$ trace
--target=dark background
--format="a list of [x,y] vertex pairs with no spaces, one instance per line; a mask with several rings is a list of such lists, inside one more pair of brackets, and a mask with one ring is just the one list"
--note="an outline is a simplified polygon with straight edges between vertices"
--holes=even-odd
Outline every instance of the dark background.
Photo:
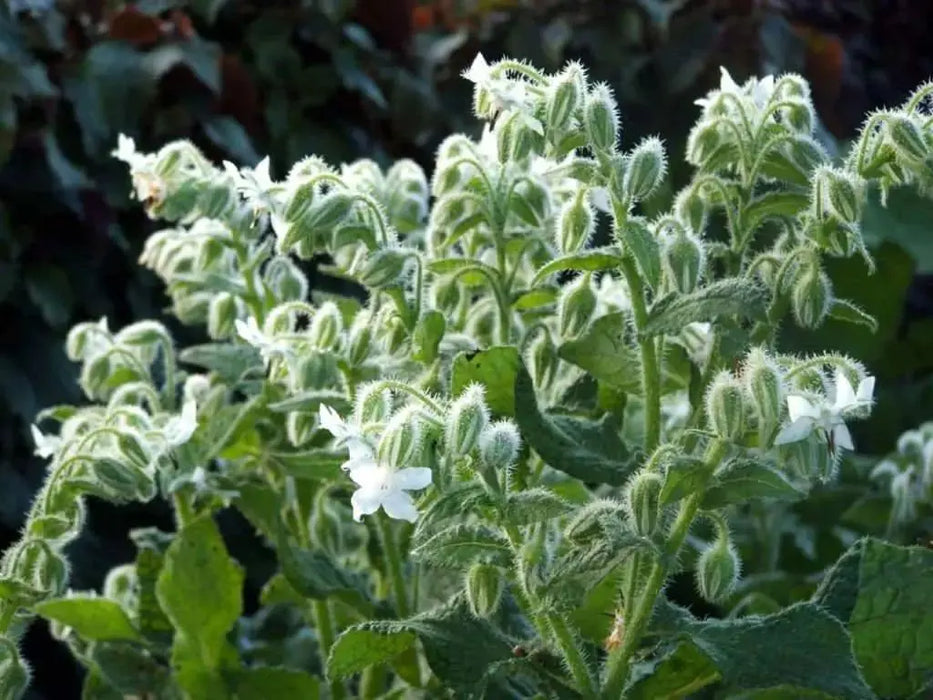
[[[906,0],[651,0],[557,1],[221,0],[117,2],[12,0],[12,16],[0,8],[0,549],[15,539],[30,498],[44,476],[42,462],[33,457],[28,428],[38,409],[79,400],[74,370],[63,354],[64,335],[73,323],[106,315],[113,329],[142,317],[161,317],[165,299],[155,278],[134,263],[144,239],[156,227],[130,199],[126,168],[109,157],[119,132],[130,134],[145,151],[174,138],[190,138],[211,157],[252,165],[264,154],[272,156],[273,176],[283,176],[293,162],[313,152],[335,163],[366,156],[382,163],[411,156],[430,171],[435,145],[452,130],[479,131],[469,111],[471,85],[458,77],[479,49],[491,60],[507,53],[553,71],[572,58],[583,60],[594,78],[610,82],[620,100],[626,145],[649,133],[664,136],[673,165],[671,193],[690,176],[681,161],[686,133],[699,111],[691,102],[718,84],[719,65],[726,65],[738,81],[752,74],[797,71],[810,80],[821,123],[820,136],[830,150],[843,151],[869,109],[897,104],[933,73],[933,4]],[[856,436],[865,451],[883,454],[903,430],[933,416],[933,284],[933,238],[929,206],[908,193],[890,210],[868,209],[865,236],[875,248],[884,273],[864,283],[864,269],[848,262],[831,268],[837,288],[883,317],[879,335],[792,334],[785,342],[801,348],[840,344],[868,363],[880,380],[880,409]],[[133,557],[127,529],[152,524],[171,527],[169,508],[158,504],[116,508],[93,502],[86,532],[70,549],[73,588],[99,588],[106,570]],[[35,671],[31,698],[75,697],[80,673],[65,648],[49,638],[43,624],[33,625],[24,650]],[[247,560],[256,543],[233,517],[226,524],[235,555]],[[194,329],[177,329],[182,339],[197,337]]]

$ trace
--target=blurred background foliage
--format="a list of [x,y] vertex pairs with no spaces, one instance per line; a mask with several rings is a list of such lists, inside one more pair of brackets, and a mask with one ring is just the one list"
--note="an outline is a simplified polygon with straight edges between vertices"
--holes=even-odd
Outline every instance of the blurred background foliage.
[[[458,76],[479,49],[492,59],[507,53],[553,71],[570,59],[581,59],[595,78],[610,82],[620,100],[627,144],[653,132],[665,137],[673,166],[668,190],[655,199],[659,210],[688,176],[682,158],[687,131],[698,113],[691,102],[717,84],[720,64],[736,77],[795,70],[810,79],[821,122],[820,135],[830,152],[843,152],[868,109],[899,103],[916,85],[933,75],[932,3],[895,0],[142,0],[0,0],[0,336],[0,547],[7,546],[44,471],[34,457],[27,427],[41,406],[78,400],[74,369],[63,356],[64,333],[74,322],[108,315],[112,327],[159,314],[165,298],[152,276],[136,267],[136,256],[153,225],[130,198],[127,170],[109,156],[121,131],[146,151],[175,138],[190,138],[211,157],[251,165],[269,153],[275,176],[310,152],[337,163],[365,156],[383,163],[410,156],[430,170],[434,147],[452,130],[477,130],[469,110],[470,86]],[[842,261],[831,270],[837,291],[879,316],[879,333],[830,324],[814,334],[788,330],[783,340],[788,349],[846,348],[880,376],[879,409],[856,437],[861,449],[879,454],[890,450],[899,433],[933,416],[933,206],[910,192],[896,191],[885,209],[874,203],[866,214],[865,233],[878,260],[879,273],[868,279],[861,261]],[[132,555],[127,528],[147,524],[170,526],[169,513],[150,508],[112,509],[92,504],[88,533],[74,545],[74,588],[99,587],[104,571]],[[69,698],[78,686],[69,655],[36,627],[27,639],[27,656],[39,664],[33,697]],[[843,511],[823,502],[798,516],[833,527]],[[815,524],[803,571],[835,555],[816,553],[820,526]],[[233,551],[246,561],[252,554],[246,529]]]

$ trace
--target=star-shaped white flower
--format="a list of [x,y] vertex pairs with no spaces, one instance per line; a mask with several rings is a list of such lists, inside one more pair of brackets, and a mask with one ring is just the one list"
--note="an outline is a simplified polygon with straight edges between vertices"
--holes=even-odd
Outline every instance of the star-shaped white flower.
[[367,457],[360,446],[356,446],[357,458],[353,459],[353,449],[351,449],[351,460],[354,464],[348,468],[350,479],[360,487],[353,493],[351,500],[354,520],[360,521],[362,516],[374,513],[381,507],[390,518],[416,522],[418,514],[413,498],[406,492],[425,488],[432,483],[432,471],[428,468],[420,467],[397,470],[378,463],[372,453]]
[[274,210],[277,195],[284,189],[272,180],[270,170],[270,160],[268,156],[260,161],[254,168],[239,168],[234,164],[228,161],[223,162],[224,170],[233,181],[237,190],[252,207],[255,213]]
[[478,53],[474,59],[469,69],[462,72],[462,77],[471,82],[478,85],[485,85],[491,78],[491,69],[488,63],[482,53]]
[[335,447],[347,446],[350,450],[351,462],[353,458],[354,447],[360,445],[368,446],[361,429],[357,424],[346,421],[329,405],[321,404],[319,408],[319,421],[322,428],[333,434]]
[[33,424],[31,427],[31,431],[35,446],[34,454],[40,458],[47,459],[53,456],[57,451],[61,444],[61,439],[53,435],[46,435],[41,432],[37,426]]
[[188,442],[196,430],[198,425],[197,418],[197,405],[193,398],[185,401],[183,405],[181,414],[174,416],[167,421],[162,431],[163,438],[168,445],[175,448]]
[[842,372],[837,369],[835,375],[835,398],[832,404],[825,400],[811,400],[801,395],[792,394],[787,397],[788,413],[791,422],[780,431],[775,440],[776,445],[786,444],[806,439],[815,430],[819,430],[822,438],[829,441],[831,452],[837,448],[854,449],[851,435],[845,423],[845,416],[853,410],[871,404],[874,390],[875,378],[870,376],[860,381],[857,392]]
[[258,349],[261,357],[266,365],[276,357],[288,358],[291,354],[290,348],[283,342],[271,338],[261,331],[254,317],[249,317],[245,322],[240,319],[235,320],[235,326],[238,336],[254,347]]

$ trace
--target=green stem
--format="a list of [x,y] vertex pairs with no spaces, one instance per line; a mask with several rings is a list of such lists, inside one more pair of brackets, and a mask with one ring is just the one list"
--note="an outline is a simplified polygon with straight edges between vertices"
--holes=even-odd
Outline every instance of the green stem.
[[[311,606],[320,649],[320,655],[322,662],[322,668],[326,669],[329,652],[335,641],[335,631],[330,603],[326,600],[313,600]],[[329,680],[330,696],[335,700],[341,700],[347,696],[342,682],[335,680]]]
[[[662,587],[669,573],[670,564],[675,561],[699,509],[705,492],[701,489],[682,501],[678,515],[670,530],[662,557],[654,563],[643,593],[627,621],[623,643],[610,653],[602,696],[607,700],[616,700],[621,697],[628,679],[632,656],[639,647]],[[715,440],[708,449],[705,463],[708,471],[715,469],[725,452],[727,445],[724,441]]]
[[379,536],[386,562],[386,568],[391,590],[394,598],[398,616],[401,620],[411,615],[403,573],[401,556],[387,517],[380,512],[375,519]]
[[[660,375],[654,339],[649,337],[639,337],[643,374],[643,384],[645,407],[645,438],[644,442],[645,452],[652,453],[660,441]],[[647,322],[647,312],[643,284],[631,256],[626,255],[622,260],[621,266],[630,290],[634,322],[639,335]]]
[[175,509],[176,521],[176,529],[181,530],[195,518],[196,514],[188,494],[179,491],[172,495]]
[[574,635],[563,617],[557,614],[551,613],[546,618],[563,653],[566,662],[577,685],[582,692],[584,697],[591,698],[597,697],[598,687]]

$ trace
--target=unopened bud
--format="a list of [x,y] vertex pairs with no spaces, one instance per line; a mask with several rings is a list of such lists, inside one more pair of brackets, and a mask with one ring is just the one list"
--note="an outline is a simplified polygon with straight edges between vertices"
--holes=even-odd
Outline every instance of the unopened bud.
[[136,573],[135,565],[131,564],[127,564],[115,567],[107,573],[103,586],[103,596],[107,598],[121,602],[129,601],[135,593],[135,589],[138,583]]
[[585,195],[585,191],[581,188],[574,197],[564,204],[558,216],[557,229],[557,245],[561,252],[565,254],[576,253],[586,245],[592,235],[595,228],[595,217],[594,212]]
[[643,200],[651,195],[661,183],[666,173],[666,158],[663,146],[659,139],[652,137],[643,140],[630,154],[622,186],[626,200],[632,202]]
[[498,568],[492,565],[477,562],[473,564],[467,572],[466,583],[467,600],[472,613],[477,617],[486,617],[495,612],[499,605],[504,587],[504,580]]
[[276,256],[269,261],[264,272],[264,277],[266,284],[273,292],[278,301],[304,300],[307,296],[308,288],[307,278],[300,268],[287,256]]
[[912,120],[906,116],[892,115],[887,122],[888,137],[897,154],[906,160],[922,163],[930,153],[930,149],[919,126]]
[[802,328],[809,329],[815,329],[822,325],[828,314],[832,303],[833,297],[831,282],[826,274],[816,266],[811,266],[796,282],[792,290],[792,305],[795,319]]
[[355,316],[348,333],[348,358],[352,366],[358,366],[368,357],[372,342],[373,333],[371,328],[373,321],[371,314],[361,312]]
[[299,447],[309,442],[314,435],[316,427],[315,416],[312,412],[292,411],[287,414],[286,419],[286,436],[290,444],[295,447]]
[[748,394],[751,398],[752,407],[758,422],[760,445],[769,445],[779,425],[783,408],[784,395],[780,370],[774,362],[759,348],[749,351],[743,374]]
[[208,310],[207,333],[213,339],[224,339],[233,335],[235,322],[239,315],[236,297],[228,292],[220,292],[211,299]]
[[28,581],[33,588],[43,592],[50,597],[61,595],[64,591],[68,582],[69,568],[67,562],[61,554],[57,552],[47,543],[43,541],[35,540],[21,558],[19,563],[24,567],[28,567],[28,571],[23,571],[24,579]]
[[596,152],[607,153],[612,152],[615,148],[619,124],[619,120],[617,104],[609,87],[604,82],[595,86],[586,98],[584,106],[584,123],[586,135],[590,145]]
[[308,330],[308,337],[314,346],[322,350],[329,350],[334,347],[343,328],[343,320],[340,310],[334,302],[324,302],[315,312],[311,320]]
[[283,218],[289,223],[293,223],[298,221],[307,213],[311,206],[315,197],[317,185],[312,182],[308,182],[295,188],[285,209]]
[[31,675],[28,665],[21,657],[15,643],[5,636],[0,636],[0,698],[19,698],[24,695],[29,684]]
[[689,229],[693,231],[704,231],[706,224],[707,213],[705,201],[695,192],[693,188],[685,188],[676,196],[674,207],[677,217],[686,224]]
[[558,321],[560,335],[564,338],[572,338],[577,336],[585,330],[591,319],[596,307],[597,298],[593,287],[590,273],[585,273],[564,287],[557,305]]
[[420,455],[423,441],[423,423],[419,415],[419,409],[415,407],[407,407],[396,413],[389,421],[380,439],[377,450],[380,462],[396,468],[406,467],[414,464]]
[[447,449],[453,456],[462,456],[467,454],[477,447],[480,435],[489,422],[489,413],[485,401],[485,388],[479,384],[472,384],[466,388],[460,396],[451,405],[448,413],[445,431],[445,438]]
[[152,476],[145,470],[130,464],[125,464],[112,458],[103,457],[95,459],[93,466],[94,474],[99,482],[110,494],[112,498],[118,501],[127,501],[132,500],[147,501],[152,499],[156,493],[156,485]]
[[556,349],[548,334],[542,332],[529,345],[526,357],[530,373],[536,386],[540,388],[548,386],[555,377],[559,361]]
[[703,166],[709,158],[715,154],[722,143],[718,121],[705,121],[698,124],[691,130],[687,142],[687,162],[697,167]]
[[663,484],[663,479],[660,474],[648,471],[641,471],[631,480],[626,493],[626,503],[635,531],[640,535],[648,537],[653,534],[657,525],[659,514],[659,499]]
[[829,168],[822,168],[814,175],[814,180],[822,192],[824,205],[830,213],[844,223],[857,223],[861,217],[861,196],[859,184],[847,173]]
[[570,63],[564,70],[553,82],[548,92],[546,104],[546,118],[548,128],[558,131],[563,131],[570,126],[574,114],[581,105],[583,88],[583,74],[580,65],[576,63]]
[[380,423],[386,420],[392,411],[393,405],[391,394],[388,390],[380,387],[379,383],[370,383],[361,386],[357,392],[354,408],[354,422],[359,425],[365,425],[375,423]]
[[349,213],[354,203],[354,197],[342,190],[329,193],[311,205],[300,219],[301,227],[313,230],[329,230],[339,224]]
[[499,121],[495,129],[499,159],[503,162],[512,161],[521,161],[533,153],[539,153],[543,147],[543,138],[540,132],[542,127],[521,111],[513,111]]
[[303,389],[313,389],[333,385],[339,375],[336,359],[332,354],[314,349],[310,349],[298,356],[293,378],[296,384]]
[[662,260],[670,280],[678,291],[684,294],[694,291],[705,269],[705,257],[702,244],[694,235],[682,230],[666,241],[663,251]]
[[479,449],[482,462],[490,468],[506,468],[514,464],[519,452],[521,441],[517,426],[511,420],[500,420],[487,425],[479,435]]
[[721,602],[734,591],[740,572],[740,561],[733,545],[725,533],[720,533],[716,540],[703,551],[698,559],[696,571],[696,582],[700,595],[706,600],[713,603]]
[[744,433],[745,427],[745,404],[741,384],[727,371],[723,371],[714,378],[707,392],[706,399],[706,411],[710,427],[715,434],[721,438],[732,441],[738,441]]
[[359,281],[365,286],[373,288],[383,288],[396,283],[403,271],[407,259],[414,254],[413,251],[400,248],[391,247],[380,249],[370,253],[358,276]]

